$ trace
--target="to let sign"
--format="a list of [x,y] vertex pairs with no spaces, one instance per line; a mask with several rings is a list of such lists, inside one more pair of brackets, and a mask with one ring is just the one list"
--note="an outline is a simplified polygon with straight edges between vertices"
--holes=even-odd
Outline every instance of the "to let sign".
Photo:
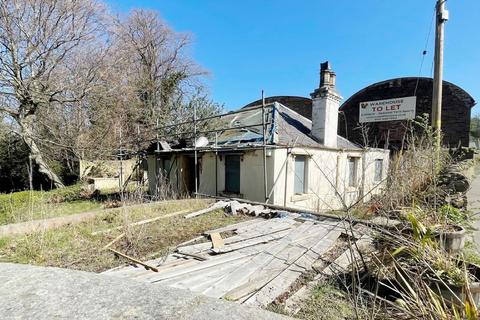
[[416,96],[411,97],[407,97],[373,101],[365,102],[360,102],[359,113],[359,123],[390,121],[411,119],[415,118],[416,102]]

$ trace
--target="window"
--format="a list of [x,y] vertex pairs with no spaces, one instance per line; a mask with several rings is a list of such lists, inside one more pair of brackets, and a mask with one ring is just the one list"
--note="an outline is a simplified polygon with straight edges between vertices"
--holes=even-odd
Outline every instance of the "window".
[[348,180],[349,178],[348,185],[351,187],[357,187],[358,182],[357,180],[358,160],[360,158],[356,157],[348,157]]
[[295,171],[294,184],[294,193],[296,194],[300,194],[307,193],[306,182],[306,156],[302,155],[296,155],[295,158],[294,173]]
[[382,180],[383,176],[383,159],[376,159],[375,162],[375,169],[374,180],[375,182],[379,182]]
[[240,194],[240,155],[225,155],[225,191],[231,193]]

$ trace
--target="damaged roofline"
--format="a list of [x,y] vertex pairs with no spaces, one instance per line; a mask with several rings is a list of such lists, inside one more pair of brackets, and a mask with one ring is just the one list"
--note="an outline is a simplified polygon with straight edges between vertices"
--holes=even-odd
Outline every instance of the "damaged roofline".
[[[323,150],[335,152],[357,152],[378,151],[387,152],[389,151],[381,148],[336,148],[321,146],[322,145],[317,146],[291,145],[282,145],[276,144],[274,145],[266,145],[266,148],[271,150],[274,149],[293,149],[297,148],[308,149]],[[256,150],[263,149],[263,144],[258,144],[254,145],[248,144],[250,145],[238,146],[216,146],[197,148],[196,149],[197,152],[213,152],[236,151],[241,151]],[[181,153],[187,153],[194,152],[196,148],[191,147],[187,148],[155,151],[149,154],[158,154]]]

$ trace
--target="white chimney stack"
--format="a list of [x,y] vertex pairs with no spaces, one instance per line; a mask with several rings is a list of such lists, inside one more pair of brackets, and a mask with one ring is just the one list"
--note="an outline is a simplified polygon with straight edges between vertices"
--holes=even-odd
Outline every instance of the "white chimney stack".
[[318,141],[326,146],[336,148],[337,146],[338,111],[340,106],[340,102],[342,98],[335,88],[336,74],[331,69],[329,61],[321,64],[320,77],[320,83],[319,88],[314,91],[311,95],[312,99],[312,126],[311,133]]

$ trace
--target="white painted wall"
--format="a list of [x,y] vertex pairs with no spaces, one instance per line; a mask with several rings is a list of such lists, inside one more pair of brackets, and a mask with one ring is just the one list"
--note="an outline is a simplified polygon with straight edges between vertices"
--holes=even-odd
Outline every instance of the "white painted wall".
[[[364,194],[367,201],[374,194],[382,191],[381,185],[377,188],[378,182],[374,182],[375,168],[375,159],[383,159],[383,177],[385,178],[388,170],[389,156],[389,150],[374,149],[353,151],[344,151],[336,149],[290,148],[288,157],[286,147],[268,150],[267,165],[267,191],[271,196],[268,203],[317,211],[340,210],[356,201]],[[215,185],[215,152],[199,153],[199,192],[211,195],[221,195],[243,198],[254,201],[264,202],[263,150],[249,150],[251,151],[235,152],[241,156],[240,169],[240,195],[225,194],[225,155],[230,153],[219,153],[217,160],[217,177]],[[307,176],[306,181],[308,192],[298,195],[294,194],[294,155],[307,155],[307,163],[306,168]],[[358,164],[357,187],[348,187],[348,157],[358,157]],[[155,189],[154,156],[150,156],[148,159],[150,191]],[[183,163],[187,156],[179,155],[179,184],[181,191],[184,191],[182,180],[185,175]],[[169,175],[173,185],[176,185],[176,164]]]
[[[389,158],[388,150],[347,151],[323,149],[303,148],[292,148],[287,158],[287,149],[275,149],[275,173],[274,178],[277,182],[274,187],[275,196],[272,203],[285,206],[319,211],[334,210],[339,210],[356,202],[359,198],[368,193],[364,200],[368,200],[372,194],[376,194],[382,191],[381,184],[374,189],[379,183],[373,182],[375,172],[374,163],[375,159],[383,159],[384,163],[383,178],[387,174]],[[307,186],[308,192],[304,194],[294,194],[294,161],[295,155],[307,155]],[[358,157],[357,187],[349,187],[347,157]],[[362,174],[362,168],[365,168],[365,174]]]
[[[254,201],[265,201],[264,192],[263,155],[263,150],[253,150],[244,152],[219,153],[217,160],[217,187],[218,195],[222,195],[242,198]],[[225,154],[236,154],[240,155],[240,194],[237,195],[225,194]],[[200,174],[200,181],[199,192],[211,195],[215,195],[215,152],[201,153],[202,161],[202,166]],[[270,189],[272,179],[270,175],[273,173],[274,159],[270,155],[267,159],[267,176],[269,189]]]
[[336,148],[338,135],[337,136],[338,122],[338,111],[342,97],[333,89],[324,88],[320,88],[317,96],[312,98],[312,126],[311,133],[320,143],[326,146]]

